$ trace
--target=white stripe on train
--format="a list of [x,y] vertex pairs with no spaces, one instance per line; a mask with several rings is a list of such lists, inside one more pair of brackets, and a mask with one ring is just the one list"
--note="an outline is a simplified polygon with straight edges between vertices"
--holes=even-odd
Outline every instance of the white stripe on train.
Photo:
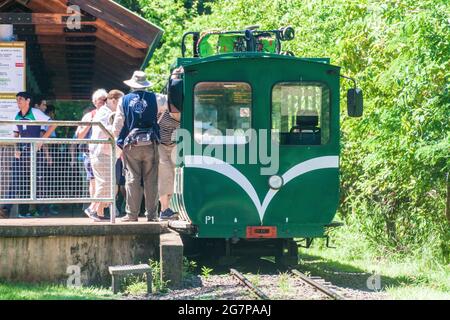
[[[204,156],[186,156],[184,161],[186,168],[196,168],[214,171],[223,175],[229,178],[235,182],[246,192],[253,202],[258,212],[262,224],[266,209],[278,191],[278,190],[269,189],[262,203],[262,205],[255,189],[249,180],[239,171],[236,168],[225,162],[216,158]],[[311,159],[298,164],[293,167],[283,174],[282,177],[285,185],[290,181],[297,177],[309,172],[322,169],[339,167],[339,156],[324,156]]]

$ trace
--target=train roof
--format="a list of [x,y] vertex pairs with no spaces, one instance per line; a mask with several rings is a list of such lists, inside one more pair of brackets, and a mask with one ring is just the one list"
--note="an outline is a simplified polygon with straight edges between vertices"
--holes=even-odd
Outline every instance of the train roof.
[[256,58],[269,59],[279,59],[289,61],[303,61],[307,63],[311,63],[319,65],[326,65],[338,70],[342,67],[330,64],[330,58],[301,57],[286,55],[269,53],[253,52],[235,52],[229,53],[219,54],[203,58],[194,57],[182,58],[177,58],[175,65],[175,67],[182,66],[186,68],[197,65],[232,59],[252,59]]

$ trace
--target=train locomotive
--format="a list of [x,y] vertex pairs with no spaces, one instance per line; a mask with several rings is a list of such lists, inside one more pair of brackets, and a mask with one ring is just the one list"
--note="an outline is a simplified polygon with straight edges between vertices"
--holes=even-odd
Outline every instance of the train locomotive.
[[298,58],[291,52],[282,52],[282,42],[292,40],[296,34],[291,27],[263,31],[254,26],[241,31],[186,32],[182,40],[182,56],[173,64],[173,69],[184,67],[182,79],[169,81],[168,90],[171,107],[181,112],[181,127],[177,135],[175,189],[170,206],[180,214],[180,220],[170,222],[171,227],[186,234],[214,254],[231,257],[237,255],[274,256],[281,261],[297,263],[298,239],[304,239],[309,246],[313,239],[325,237],[327,229],[339,225],[333,221],[339,202],[340,110],[340,79],[344,77],[355,83],[347,92],[348,116],[361,117],[363,110],[363,96],[353,79],[341,75],[340,67],[330,64],[330,58]]

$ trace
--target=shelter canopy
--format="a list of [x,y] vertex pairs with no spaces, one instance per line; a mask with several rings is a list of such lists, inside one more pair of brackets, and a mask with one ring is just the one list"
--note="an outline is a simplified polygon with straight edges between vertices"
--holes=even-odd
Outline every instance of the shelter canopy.
[[[145,68],[163,33],[162,29],[152,24],[111,0],[32,0],[0,0],[0,24],[12,24],[17,41],[27,41],[27,87],[33,91],[45,95],[48,99],[69,100],[79,100],[90,99],[93,90],[100,88],[128,90],[122,81],[130,78],[134,70]],[[74,12],[67,8],[73,4],[81,9],[81,28],[70,28],[66,21],[73,21]]]

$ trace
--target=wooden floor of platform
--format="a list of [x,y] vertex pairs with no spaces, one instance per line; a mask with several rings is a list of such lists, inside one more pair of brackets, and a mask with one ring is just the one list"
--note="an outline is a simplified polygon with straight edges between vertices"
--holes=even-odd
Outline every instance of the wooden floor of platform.
[[139,222],[130,222],[124,223],[118,218],[114,224],[107,220],[100,222],[95,222],[85,216],[84,218],[29,218],[7,219],[0,219],[0,237],[46,236],[56,236],[60,235],[75,236],[115,235],[159,234],[167,232],[168,226],[168,222],[148,222],[146,218],[139,218]]

